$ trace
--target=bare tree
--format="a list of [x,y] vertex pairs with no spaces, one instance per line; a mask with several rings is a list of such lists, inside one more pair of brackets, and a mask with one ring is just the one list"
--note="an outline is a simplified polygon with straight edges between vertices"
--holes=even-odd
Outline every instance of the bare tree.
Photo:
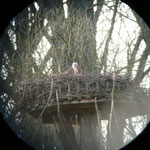
[[[136,13],[128,8],[124,14],[124,5],[118,0],[111,1],[101,0],[94,1],[88,0],[68,0],[64,2],[60,0],[56,2],[48,0],[42,0],[36,2],[29,6],[17,16],[11,23],[0,40],[1,55],[0,56],[0,71],[1,69],[0,81],[2,88],[0,95],[1,100],[0,105],[1,111],[15,132],[28,142],[32,146],[37,149],[82,149],[92,149],[96,150],[101,149],[115,149],[119,148],[132,139],[137,135],[134,123],[132,116],[127,115],[129,110],[126,112],[122,111],[121,107],[114,105],[112,113],[113,117],[109,120],[103,120],[102,115],[106,111],[98,109],[96,100],[95,105],[96,109],[95,113],[85,112],[76,119],[80,128],[80,136],[76,136],[74,132],[79,132],[78,126],[74,127],[66,121],[67,114],[61,114],[61,118],[57,115],[53,117],[55,124],[42,124],[40,116],[38,121],[28,114],[20,110],[20,106],[24,104],[24,90],[22,98],[18,100],[20,105],[19,107],[11,95],[18,85],[23,85],[23,88],[26,89],[28,79],[36,79],[38,86],[41,78],[50,77],[51,74],[60,73],[69,67],[73,61],[77,61],[85,72],[99,73],[103,71],[106,75],[112,73],[120,76],[124,73],[134,79],[135,83],[140,84],[144,78],[150,73],[150,67],[145,67],[149,60],[150,38],[150,31],[148,27],[139,17]],[[135,93],[129,89],[120,97],[120,101],[124,99],[124,95],[129,95],[129,100],[136,99],[140,99],[140,97],[133,97]],[[133,21],[136,25],[136,29],[132,29],[135,36],[131,35],[131,29],[126,29],[126,21],[129,25]],[[142,123],[142,127],[144,127],[148,118],[148,114],[145,116],[141,115],[141,120],[137,118],[137,122]],[[146,45],[138,59],[137,57],[139,54],[143,40]],[[139,64],[137,68],[135,78],[133,75],[134,69],[138,62]],[[67,11],[64,9],[64,5],[67,5]],[[107,126],[104,134],[104,124]],[[113,101],[116,102],[115,96],[113,97]],[[107,111],[107,116],[111,115]],[[147,101],[143,98],[142,102]],[[115,94],[115,90],[111,93]],[[64,15],[67,12],[67,17]],[[121,31],[124,27],[124,32]],[[100,35],[97,39],[98,33]],[[96,10],[92,9],[96,7]],[[110,126],[110,132],[108,129]]]

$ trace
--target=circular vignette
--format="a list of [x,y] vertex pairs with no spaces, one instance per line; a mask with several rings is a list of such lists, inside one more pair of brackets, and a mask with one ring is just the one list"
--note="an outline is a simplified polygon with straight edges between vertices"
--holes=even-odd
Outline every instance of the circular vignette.
[[[139,8],[139,4],[137,4],[130,2],[130,5],[128,2],[127,4],[130,6],[131,5],[131,7],[135,10],[136,10],[137,13],[142,16],[142,17],[149,26],[150,26],[150,24],[148,23],[150,23],[148,19],[146,19],[150,16],[146,16],[149,14],[145,13],[146,11],[146,9],[136,9]],[[3,26],[2,26],[1,30],[2,29],[1,33],[3,33],[4,30],[4,26],[6,27],[7,25],[8,27],[8,21],[9,23],[11,19],[12,20],[13,17],[16,16],[17,13],[20,12],[20,11],[22,8],[27,6],[30,2],[27,4],[27,3],[22,5],[22,7],[21,5],[20,7],[18,2],[17,7],[17,8],[13,5],[15,3],[12,4],[12,8],[15,8],[18,9],[18,5],[19,7],[19,10],[16,14],[16,11],[14,12],[15,14],[7,20],[6,24]],[[136,138],[133,143],[135,143],[136,146],[138,142],[136,142]],[[142,139],[142,143],[144,142],[148,142],[144,140],[143,141],[143,136]],[[146,133],[149,132],[146,130],[146,132],[145,131],[142,133]],[[143,3],[144,6],[144,2],[141,4],[140,2],[140,7]],[[143,6],[142,8],[147,8]],[[10,141],[12,139],[11,137]],[[14,137],[16,138],[15,135]],[[126,3],[126,1],[123,2],[125,2]],[[142,144],[141,146],[143,146]],[[124,148],[126,148],[125,146]],[[4,125],[5,127],[5,124]],[[8,137],[7,138],[8,140]],[[17,142],[18,144],[18,141]],[[132,142],[131,143],[132,145]],[[129,2],[128,0],[127,3],[128,1]]]

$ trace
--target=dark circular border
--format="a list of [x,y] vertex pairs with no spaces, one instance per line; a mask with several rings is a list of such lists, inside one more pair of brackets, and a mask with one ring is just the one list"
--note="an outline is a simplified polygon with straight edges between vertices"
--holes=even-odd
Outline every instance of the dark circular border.
[[[0,38],[3,33],[5,29],[9,24],[12,19],[22,10],[27,6],[33,2],[35,1],[31,0],[12,0],[14,1],[8,0],[4,0],[6,1],[2,1],[0,7],[0,31]],[[0,144],[1,142],[0,148],[5,149],[24,149],[26,150],[31,149],[30,147],[18,138],[15,134],[9,127],[0,115]],[[120,0],[125,3],[137,12],[143,19],[147,24],[150,28],[150,13],[146,13],[149,12],[149,0]],[[136,149],[136,150],[141,149],[147,149],[147,146],[149,146],[150,132],[150,124],[149,122],[147,126],[139,136],[126,146],[123,148],[121,148],[121,150]]]

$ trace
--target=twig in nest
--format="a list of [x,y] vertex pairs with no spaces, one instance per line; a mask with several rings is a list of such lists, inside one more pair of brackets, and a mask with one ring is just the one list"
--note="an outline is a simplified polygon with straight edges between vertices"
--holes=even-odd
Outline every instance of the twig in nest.
[[21,107],[21,105],[22,107],[25,101],[24,100],[25,92],[27,84],[27,82],[25,78],[25,82],[23,86],[24,86],[23,89],[23,93],[18,105],[15,110],[15,112],[19,111],[19,110]]

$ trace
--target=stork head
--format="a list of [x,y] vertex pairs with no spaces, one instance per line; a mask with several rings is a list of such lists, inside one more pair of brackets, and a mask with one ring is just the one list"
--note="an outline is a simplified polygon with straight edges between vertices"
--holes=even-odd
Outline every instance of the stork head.
[[80,68],[80,67],[77,62],[73,62],[72,64],[72,68],[73,68],[75,74],[78,74],[79,73],[78,68]]

